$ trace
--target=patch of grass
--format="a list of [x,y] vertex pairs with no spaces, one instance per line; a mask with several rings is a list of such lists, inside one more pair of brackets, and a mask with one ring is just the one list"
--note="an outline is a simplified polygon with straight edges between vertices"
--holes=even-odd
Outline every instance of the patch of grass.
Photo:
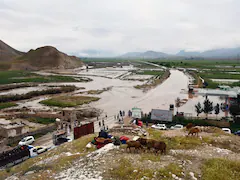
[[178,136],[174,136],[176,137],[169,137],[164,139],[164,140],[167,145],[167,149],[193,149],[197,147],[198,146],[202,145],[202,143],[211,143],[211,139],[207,137],[202,137],[202,139],[201,139],[197,137]]
[[97,101],[101,98],[96,97],[82,96],[60,96],[58,97],[57,97],[41,101],[40,103],[41,103],[48,106],[66,107],[74,107],[80,105],[87,104],[93,101]]
[[158,140],[162,140],[161,134],[162,136],[163,132],[162,131],[151,128],[147,129],[147,130],[149,134],[149,138],[151,139]]
[[153,162],[157,162],[161,160],[161,156],[150,153],[143,153],[145,154],[141,154],[140,162],[141,161],[145,161],[149,160]]
[[204,163],[202,171],[202,179],[207,180],[219,179],[224,180],[238,180],[240,176],[240,162],[238,161],[232,161],[225,159],[212,159],[208,160]]
[[56,122],[54,118],[47,118],[35,117],[31,117],[33,118],[29,118],[28,121],[36,123],[44,124],[48,124],[55,123]]
[[172,179],[172,174],[174,174],[179,177],[183,177],[184,176],[180,173],[183,172],[183,169],[176,164],[174,163],[172,163],[167,166],[158,170],[156,175],[157,179],[164,179],[169,180],[167,179]]
[[131,179],[140,179],[144,177],[144,176],[150,179],[154,178],[155,177],[157,179],[165,179],[167,180],[172,178],[172,177],[171,173],[177,175],[178,177],[182,177],[182,173],[181,175],[182,170],[179,166],[173,163],[172,163],[167,166],[163,168],[157,169],[146,169],[138,167],[130,162],[131,161],[125,158],[121,158],[123,159],[120,159],[117,165],[118,166],[113,167],[113,169],[108,171],[107,175],[114,179],[122,180]]
[[0,103],[0,110],[6,108],[17,106],[17,104],[15,103],[9,102],[5,102],[7,103]]
[[209,78],[214,79],[240,79],[240,74],[235,74],[225,73],[221,71],[213,71],[209,72],[199,73],[199,74],[201,77],[211,79]]
[[125,158],[121,158],[123,159],[120,159],[117,166],[115,167],[110,171],[108,173],[111,178],[120,180],[133,179],[140,179],[144,176],[151,178],[153,177],[153,174],[154,170],[150,169],[141,169],[133,165],[129,160]]

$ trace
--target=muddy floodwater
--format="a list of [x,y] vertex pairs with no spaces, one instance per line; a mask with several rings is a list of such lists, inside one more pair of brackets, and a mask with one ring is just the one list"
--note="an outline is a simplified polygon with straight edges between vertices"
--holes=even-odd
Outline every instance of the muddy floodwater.
[[[188,99],[186,104],[179,108],[179,112],[188,113],[193,116],[196,116],[195,109],[194,105],[200,102],[204,102],[204,96],[196,96],[192,98],[187,94],[189,79],[183,72],[176,70],[170,70],[171,74],[170,77],[157,87],[146,92],[134,88],[134,86],[144,83],[139,81],[131,81],[116,79],[112,79],[101,77],[90,77],[93,81],[85,83],[51,83],[47,85],[74,85],[78,87],[83,87],[86,89],[73,92],[76,94],[81,91],[101,89],[108,87],[112,87],[111,91],[106,91],[99,95],[95,95],[101,98],[99,101],[88,104],[83,107],[94,107],[102,109],[106,113],[110,116],[116,115],[119,110],[123,110],[127,112],[130,109],[134,107],[138,107],[142,109],[145,114],[156,108],[169,110],[169,104],[174,104],[177,97],[181,99]],[[23,106],[35,108],[44,108],[44,106],[37,103],[44,98],[39,99],[20,103],[20,106]],[[214,102],[214,106],[215,104],[224,102],[224,100],[217,97],[209,97],[210,100]],[[222,112],[218,115],[222,116],[225,114]],[[175,110],[176,113],[176,107]]]

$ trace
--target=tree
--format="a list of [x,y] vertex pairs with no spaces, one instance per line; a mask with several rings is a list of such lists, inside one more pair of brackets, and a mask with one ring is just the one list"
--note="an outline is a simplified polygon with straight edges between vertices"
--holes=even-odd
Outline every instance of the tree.
[[177,109],[177,114],[178,112],[178,108],[180,107],[181,103],[181,101],[179,97],[175,100],[175,105]]
[[217,104],[214,108],[216,117],[217,120],[217,116],[220,112],[220,106],[217,102]]
[[213,102],[209,101],[209,100],[206,96],[206,98],[203,104],[204,104],[203,111],[206,115],[206,119],[207,118],[209,113],[213,111]]
[[198,102],[195,106],[195,110],[197,114],[198,117],[200,113],[202,113],[203,110],[202,109],[200,102]]
[[229,109],[230,114],[234,117],[234,120],[236,116],[239,115],[240,115],[240,105],[231,105]]

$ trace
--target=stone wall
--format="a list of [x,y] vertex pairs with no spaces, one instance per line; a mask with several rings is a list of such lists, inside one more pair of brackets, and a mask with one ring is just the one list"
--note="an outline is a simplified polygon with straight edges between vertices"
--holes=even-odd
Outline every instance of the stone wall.
[[34,131],[28,132],[14,137],[10,137],[7,139],[7,143],[10,144],[12,144],[18,142],[23,138],[27,136],[33,136],[37,134],[41,134],[43,135],[49,133],[47,132],[51,132],[55,130],[56,130],[56,126],[55,124],[53,125],[47,126],[36,130]]

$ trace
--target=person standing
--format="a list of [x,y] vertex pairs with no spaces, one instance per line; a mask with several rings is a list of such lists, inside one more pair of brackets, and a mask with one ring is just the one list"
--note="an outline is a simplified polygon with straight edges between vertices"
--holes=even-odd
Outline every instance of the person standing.
[[103,118],[102,120],[102,125],[104,126],[105,125],[104,120]]
[[123,111],[123,118],[125,115],[125,111]]
[[99,127],[101,127],[101,121],[99,121]]

